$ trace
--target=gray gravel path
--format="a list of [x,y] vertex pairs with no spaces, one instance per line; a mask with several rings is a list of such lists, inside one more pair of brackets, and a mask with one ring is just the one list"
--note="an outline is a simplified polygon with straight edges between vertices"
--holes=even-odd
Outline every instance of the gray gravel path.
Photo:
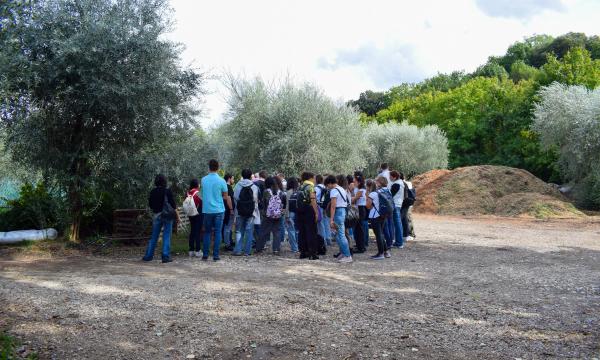
[[269,255],[247,258],[224,257],[220,264],[177,256],[171,264],[138,262],[143,249],[103,257],[81,256],[62,259],[0,257],[0,327],[26,342],[25,347],[38,352],[40,359],[387,359],[477,358],[486,359],[600,358],[600,224],[596,222],[542,222],[502,219],[463,219],[416,215],[417,239],[385,261],[370,261],[367,254],[357,255],[354,264],[336,264],[331,257],[317,261],[299,261],[287,253],[280,257]]

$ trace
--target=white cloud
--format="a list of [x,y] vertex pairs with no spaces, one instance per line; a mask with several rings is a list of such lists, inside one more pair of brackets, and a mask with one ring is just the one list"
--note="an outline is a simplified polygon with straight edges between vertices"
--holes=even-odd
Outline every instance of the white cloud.
[[476,0],[476,3],[481,10],[486,14],[493,17],[514,18],[527,20],[534,16],[539,15],[544,11],[549,10],[562,11],[566,9],[561,0],[520,0],[516,1],[512,0]]
[[[548,34],[556,36],[571,31],[585,32],[589,35],[598,32],[596,16],[600,11],[600,2],[593,0],[524,0],[527,6],[521,5],[524,1],[495,1],[505,4],[509,8],[499,8],[484,0],[360,1],[356,0],[298,1],[265,0],[257,1],[234,0],[212,1],[171,0],[175,13],[176,29],[169,37],[185,44],[184,61],[218,73],[224,69],[253,76],[259,75],[268,80],[289,73],[299,81],[310,81],[322,87],[326,93],[334,99],[347,100],[355,98],[365,89],[384,90],[403,81],[417,81],[440,72],[459,70],[472,71],[490,56],[503,54],[509,45],[533,34]],[[206,98],[207,115],[201,122],[206,127],[218,120],[225,109],[224,90],[216,80],[208,83],[212,94]],[[528,14],[527,22],[520,14]]]

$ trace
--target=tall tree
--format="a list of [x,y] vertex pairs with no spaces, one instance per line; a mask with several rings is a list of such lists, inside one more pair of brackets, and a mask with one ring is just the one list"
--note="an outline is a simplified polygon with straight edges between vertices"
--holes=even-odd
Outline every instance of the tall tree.
[[190,127],[196,111],[190,101],[201,93],[202,75],[180,65],[181,46],[165,39],[164,35],[170,28],[169,10],[166,0],[47,0],[2,2],[1,14],[0,57],[0,116],[6,131],[6,140],[15,160],[49,171],[63,186],[68,198],[71,220],[70,239],[78,242],[82,211],[82,194],[88,181],[93,178],[99,164],[129,154],[177,129]]

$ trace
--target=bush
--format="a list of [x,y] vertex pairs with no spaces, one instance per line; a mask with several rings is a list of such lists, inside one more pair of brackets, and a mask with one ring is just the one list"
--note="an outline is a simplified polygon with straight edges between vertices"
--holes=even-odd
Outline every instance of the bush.
[[254,170],[280,171],[289,175],[297,175],[303,170],[321,172],[350,173],[365,166],[364,154],[367,146],[358,114],[354,109],[343,104],[337,104],[323,94],[321,90],[310,84],[297,85],[288,80],[277,86],[270,86],[259,79],[248,81],[230,77],[228,86],[231,94],[229,100],[229,117],[213,133],[221,157],[225,157],[225,164],[237,170],[248,167]]
[[559,164],[564,180],[571,182],[574,186],[573,193],[579,205],[587,208],[600,209],[600,89],[590,90],[582,86],[571,86],[555,83],[549,86],[542,88],[539,93],[541,100],[535,107],[535,116],[532,128],[539,134],[543,147],[557,149],[559,156]]
[[419,128],[405,122],[401,124],[391,123],[379,125],[375,123],[369,124],[366,130],[366,135],[369,144],[368,159],[369,166],[367,170],[368,174],[374,175],[381,161],[386,161],[391,168],[401,171],[407,176],[423,173],[432,169],[447,168],[448,162],[448,142],[443,132],[436,125]]
[[56,228],[60,233],[64,228],[64,223],[61,214],[63,214],[62,201],[57,197],[53,197],[47,190],[43,183],[39,183],[35,186],[26,182],[21,188],[17,199],[7,201],[5,211],[0,212],[0,231],[8,231],[34,229]]

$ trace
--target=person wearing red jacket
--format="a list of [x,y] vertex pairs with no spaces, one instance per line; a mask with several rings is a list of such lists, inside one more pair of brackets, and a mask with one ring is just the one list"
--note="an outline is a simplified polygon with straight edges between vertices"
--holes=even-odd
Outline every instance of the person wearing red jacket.
[[189,216],[190,225],[189,242],[189,256],[191,257],[195,256],[200,258],[202,256],[201,247],[203,216],[202,211],[202,201],[200,197],[199,188],[199,183],[198,179],[192,179],[190,182],[190,188],[187,195],[192,196],[197,209],[198,209],[198,214],[194,216]]

